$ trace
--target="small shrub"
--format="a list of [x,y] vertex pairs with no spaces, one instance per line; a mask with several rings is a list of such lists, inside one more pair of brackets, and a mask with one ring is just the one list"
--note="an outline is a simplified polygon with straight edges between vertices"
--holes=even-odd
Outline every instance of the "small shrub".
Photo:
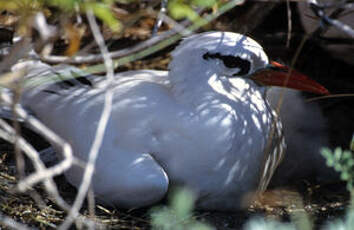
[[193,212],[195,199],[195,195],[191,191],[184,188],[178,188],[172,195],[168,206],[156,207],[151,210],[151,221],[152,229],[157,230],[210,230],[214,228],[206,224],[196,220],[193,216]]

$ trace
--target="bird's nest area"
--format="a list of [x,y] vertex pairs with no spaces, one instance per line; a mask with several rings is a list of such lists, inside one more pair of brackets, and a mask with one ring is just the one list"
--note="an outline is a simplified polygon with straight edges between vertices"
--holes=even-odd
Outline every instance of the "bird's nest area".
[[[320,184],[310,184],[303,180],[295,186],[267,191],[263,194],[262,198],[249,208],[241,211],[233,212],[226,212],[198,211],[194,212],[195,218],[202,220],[211,224],[218,229],[240,229],[251,217],[262,216],[284,222],[291,222],[291,216],[295,215],[300,212],[307,212],[317,228],[329,221],[343,216],[348,205],[349,201],[349,195],[345,188],[345,184],[336,182],[319,185]],[[30,190],[25,193],[18,193],[14,189],[18,181],[16,177],[17,172],[13,151],[9,145],[3,142],[1,144],[2,151],[0,162],[0,212],[17,221],[36,228],[43,229],[55,228],[65,220],[66,213],[59,208],[46,193],[40,184],[35,186]],[[90,213],[86,204],[80,210],[83,215],[94,220],[98,223],[113,229],[149,229],[150,214],[149,209],[127,210],[96,204],[95,208],[94,217]],[[75,199],[76,189],[69,184],[63,176],[59,176],[55,178],[57,184],[61,195],[68,203],[72,203]],[[41,198],[41,202],[35,201],[39,197]]]
[[[328,221],[343,217],[349,202],[349,196],[344,183],[336,182],[320,184],[301,181],[290,187],[267,191],[257,203],[246,210],[235,212],[195,212],[195,217],[210,223],[218,229],[240,229],[252,216],[264,216],[286,222],[291,221],[292,216],[297,213],[306,211],[315,224],[315,229],[319,228]],[[17,176],[16,161],[13,146],[4,141],[0,140],[0,218],[2,213],[18,222],[23,223],[30,227],[45,229],[55,228],[63,222],[67,213],[57,206],[45,191],[42,185],[38,184],[25,193],[16,192],[14,188],[19,180]],[[331,58],[329,54],[314,43],[310,41],[304,46],[296,64],[296,68],[323,84],[333,93],[349,93],[354,88],[353,74],[354,67],[345,63]],[[262,43],[271,57],[279,58],[289,63],[302,40],[294,36],[289,47],[285,47],[284,39],[279,42],[278,32],[287,31],[286,6],[283,4],[273,9],[271,14],[251,32],[251,36]],[[354,126],[352,121],[354,114],[351,98],[337,98],[329,100],[319,100],[318,103],[328,121],[330,139],[332,147],[341,146],[346,149],[353,132]],[[95,204],[94,216],[86,204],[80,210],[81,214],[112,229],[150,229],[150,209],[126,210]],[[172,47],[147,58],[119,67],[118,71],[123,71],[137,69],[166,69],[170,59],[169,52]],[[237,28],[234,18],[235,15],[240,15],[241,21],[247,19],[242,12],[248,12],[247,8],[252,10],[252,5],[245,4],[244,8],[231,11],[209,25],[205,30],[223,30],[236,31],[244,28]],[[149,37],[153,22],[147,17],[141,23],[125,31],[123,38],[124,42],[118,43],[125,47],[143,40]],[[62,175],[55,178],[60,194],[68,204],[72,204],[76,195],[76,189],[69,184]],[[299,24],[299,20],[294,19],[293,24],[293,33],[304,33]],[[37,135],[34,139],[36,144],[42,147],[46,145]],[[66,48],[57,43],[54,50],[59,53]],[[119,49],[123,47],[113,47],[112,43],[110,48]],[[26,174],[31,172],[30,166]],[[275,37],[268,37],[271,33]],[[7,227],[0,225],[0,229]],[[1,20],[0,14],[0,23],[4,24]]]

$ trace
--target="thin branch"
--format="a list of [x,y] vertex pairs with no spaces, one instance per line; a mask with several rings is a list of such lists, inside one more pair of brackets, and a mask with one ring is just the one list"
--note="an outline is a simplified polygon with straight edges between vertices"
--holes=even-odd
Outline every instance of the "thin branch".
[[[29,158],[32,162],[36,170],[36,172],[21,180],[17,185],[17,189],[22,192],[23,192],[32,187],[36,183],[43,182],[46,191],[63,210],[69,212],[70,207],[60,195],[56,185],[53,180],[54,176],[62,173],[66,168],[71,166],[72,162],[72,158],[71,147],[60,139],[59,137],[33,116],[29,115],[20,105],[16,105],[14,111],[17,115],[20,118],[28,123],[32,129],[49,140],[55,142],[58,146],[63,145],[64,160],[60,163],[50,168],[46,168],[40,158],[38,153],[26,140],[19,136],[18,137],[18,144],[21,149]],[[17,135],[16,131],[6,122],[0,119],[0,137],[13,144]],[[1,89],[0,96],[1,101],[7,106],[13,102],[7,91]],[[88,226],[102,227],[101,225],[80,215],[78,219],[79,221]],[[0,217],[0,223],[2,220],[0,215]]]
[[158,30],[161,26],[163,21],[165,20],[163,19],[166,14],[167,10],[167,8],[168,0],[161,0],[161,5],[160,10],[157,17],[156,22],[152,31],[152,36],[155,36],[157,34]]
[[0,223],[1,223],[7,227],[11,229],[14,229],[29,230],[34,228],[30,228],[25,225],[18,222],[17,222],[11,218],[10,218],[6,216],[4,216],[0,211]]
[[[164,48],[180,39],[183,36],[177,33],[180,31],[170,30],[151,38],[145,41],[138,44],[138,45],[117,51],[111,52],[110,53],[111,58],[116,60],[114,62],[116,67],[118,62],[122,64],[144,57]],[[66,63],[73,64],[77,65],[86,63],[87,64],[92,64],[99,63],[103,61],[103,57],[101,54],[93,55],[79,56],[70,57],[62,56],[42,56],[40,57],[43,62],[55,64],[60,63]],[[220,7],[216,13],[205,16],[204,20],[193,23],[186,20],[180,24],[187,28],[185,30],[194,31],[205,25],[236,6],[243,4],[246,0],[233,0]],[[104,71],[105,67],[99,65],[90,68],[89,72],[93,73],[93,71],[98,72]]]
[[9,70],[9,67],[13,66],[17,61],[27,55],[30,50],[32,49],[31,40],[30,38],[24,38],[20,40],[16,42],[15,42],[14,46],[11,48],[10,52],[6,57],[5,59],[1,61],[0,66],[0,73],[2,73]]
[[306,98],[306,102],[312,102],[324,99],[333,98],[341,98],[350,97],[354,98],[354,94],[353,93],[349,93],[347,94],[334,94],[322,96],[314,97],[307,99]]
[[[187,24],[182,22],[183,23],[178,23],[178,22],[167,15],[166,14],[162,14],[160,15],[160,19],[163,23],[164,22],[169,25],[172,29],[170,30],[176,31],[174,32],[180,33],[185,36],[186,35],[188,35],[192,33],[192,31],[188,30],[186,27]],[[147,9],[147,12],[151,14],[155,13],[153,10],[149,9]],[[156,27],[156,24],[155,25]]]
[[[332,26],[338,30],[339,30],[345,33],[351,37],[354,38],[354,29],[353,29],[348,25],[338,20],[332,18],[326,15],[326,14],[322,7],[318,4],[316,0],[308,0],[308,2],[312,11],[313,11],[315,15],[321,19],[324,25],[328,25]],[[341,10],[343,9],[338,9]]]
[[285,3],[286,1],[293,2],[300,2],[304,0],[247,0],[250,2],[257,2],[272,3]]
[[[158,43],[167,39],[176,34],[176,32],[172,30],[165,32],[160,35],[153,37],[143,42],[142,42],[135,46],[112,52],[109,53],[112,59],[122,58],[126,57],[130,55],[146,49]],[[92,55],[78,56],[71,57],[63,56],[54,56],[44,55],[40,57],[43,62],[54,64],[63,63],[73,64],[75,65],[87,63],[85,64],[92,64],[99,63],[103,61],[103,56],[100,54],[90,54]]]
[[102,112],[99,120],[98,125],[93,143],[90,150],[87,164],[85,169],[83,178],[81,184],[79,188],[78,194],[70,211],[65,220],[59,229],[68,229],[71,225],[75,218],[79,215],[79,211],[90,187],[92,177],[94,170],[97,157],[101,146],[103,141],[104,135],[109,119],[111,115],[112,108],[113,92],[111,85],[114,79],[114,71],[113,62],[106,46],[98,25],[93,14],[92,9],[89,9],[86,13],[88,21],[94,37],[99,47],[104,59],[104,63],[106,67],[107,73],[106,85],[107,89],[105,92],[105,98]]
[[292,14],[290,6],[290,1],[288,0],[286,2],[287,9],[288,25],[288,33],[287,38],[286,47],[289,48],[290,44],[292,29]]
[[0,136],[11,143],[15,143],[17,135],[18,140],[17,141],[18,145],[23,152],[30,158],[36,170],[36,172],[27,177],[23,179],[18,183],[17,188],[19,191],[23,192],[30,188],[34,183],[32,183],[32,178],[40,178],[37,182],[43,181],[46,189],[49,194],[52,195],[58,205],[64,209],[65,211],[69,206],[60,196],[56,185],[53,180],[53,175],[52,168],[47,169],[43,163],[40,159],[38,153],[26,140],[19,136],[18,136],[16,132],[11,126],[1,119],[0,120],[0,127],[2,131]]

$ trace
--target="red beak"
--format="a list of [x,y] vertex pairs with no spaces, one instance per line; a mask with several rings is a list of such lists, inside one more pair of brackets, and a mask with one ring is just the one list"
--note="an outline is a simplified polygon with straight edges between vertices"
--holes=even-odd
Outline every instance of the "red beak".
[[269,67],[267,67],[256,72],[251,78],[258,83],[264,85],[285,87],[303,91],[312,92],[312,93],[328,95],[330,94],[328,90],[320,84],[304,75],[294,70],[290,70],[290,68],[279,63],[272,61]]

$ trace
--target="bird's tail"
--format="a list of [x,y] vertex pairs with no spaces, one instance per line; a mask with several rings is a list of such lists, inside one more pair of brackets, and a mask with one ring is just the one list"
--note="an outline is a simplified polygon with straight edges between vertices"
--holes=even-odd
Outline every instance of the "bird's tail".
[[14,92],[13,81],[19,82],[21,86],[21,90],[17,91],[21,94],[21,98],[20,102],[26,107],[26,100],[31,100],[34,96],[43,94],[43,92],[50,93],[56,93],[58,96],[62,90],[84,84],[93,84],[87,79],[81,79],[92,76],[84,71],[76,67],[62,64],[61,65],[53,66],[46,64],[38,60],[25,60],[27,61],[22,61],[12,66],[11,71],[15,80],[10,81],[0,89],[1,98],[0,103],[0,117],[3,118],[13,120],[15,119],[12,113],[12,109],[10,104],[5,102],[4,98],[13,98]]
[[61,82],[65,82],[68,86],[75,85],[81,82],[76,82],[76,78],[86,77],[90,75],[86,72],[76,67],[68,65],[63,64],[54,66],[49,65],[38,60],[29,60],[18,63],[11,68],[14,73],[15,71],[20,72],[23,76],[23,86],[24,92],[36,90],[45,90],[56,91],[62,89],[62,87],[58,87]]

